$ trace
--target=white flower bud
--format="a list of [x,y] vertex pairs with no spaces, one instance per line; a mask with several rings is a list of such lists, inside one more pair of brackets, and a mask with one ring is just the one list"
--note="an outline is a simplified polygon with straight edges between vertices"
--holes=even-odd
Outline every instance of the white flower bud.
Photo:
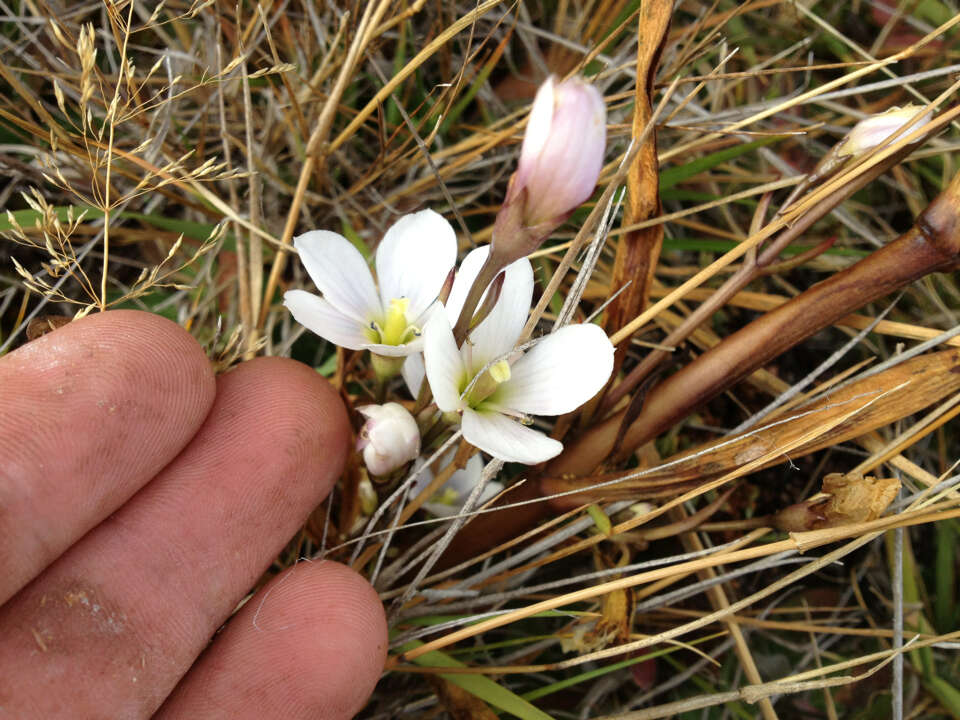
[[420,447],[420,435],[418,426],[412,415],[400,404],[391,402],[383,405],[369,405],[356,409],[368,420],[360,431],[357,443],[357,449],[362,452],[364,462],[369,472],[375,475],[386,475],[419,456]]
[[894,107],[885,112],[863,119],[854,126],[838,147],[838,156],[843,157],[860,154],[868,151],[879,145],[896,132],[909,123],[911,127],[899,137],[904,137],[929,121],[932,116],[932,112],[928,112],[921,118],[917,120],[923,108],[911,104],[902,108]]
[[606,112],[603,98],[599,90],[577,77],[558,83],[552,75],[539,88],[532,107],[523,143],[518,168],[512,180],[505,203],[512,204],[526,189],[526,200],[522,215],[524,224],[530,227],[546,222],[559,224],[593,193],[602,167],[606,138]]

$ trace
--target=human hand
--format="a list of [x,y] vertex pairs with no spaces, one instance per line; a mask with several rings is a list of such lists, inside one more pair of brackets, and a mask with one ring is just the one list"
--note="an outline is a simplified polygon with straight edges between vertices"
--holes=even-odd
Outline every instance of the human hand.
[[89,316],[42,337],[0,360],[0,718],[244,718],[349,718],[364,705],[382,669],[386,650],[386,623],[377,595],[359,575],[334,562],[302,563],[274,579],[245,604],[207,648],[209,640],[339,476],[348,448],[349,426],[337,393],[310,368],[289,360],[261,357],[215,379],[203,352],[185,331],[158,316],[124,310]]

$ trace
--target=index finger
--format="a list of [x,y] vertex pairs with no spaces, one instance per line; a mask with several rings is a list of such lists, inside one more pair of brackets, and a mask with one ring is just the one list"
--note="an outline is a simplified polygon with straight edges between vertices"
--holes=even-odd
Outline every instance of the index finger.
[[0,605],[77,540],[120,506],[176,456],[194,435],[212,405],[216,388],[212,370],[200,346],[181,327],[159,316],[134,311],[114,311],[86,317],[33,341],[0,360],[0,539]]

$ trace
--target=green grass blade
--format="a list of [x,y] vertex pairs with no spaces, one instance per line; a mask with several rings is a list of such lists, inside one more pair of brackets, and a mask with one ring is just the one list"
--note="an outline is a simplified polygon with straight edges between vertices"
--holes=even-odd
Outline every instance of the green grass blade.
[[951,521],[942,521],[935,524],[936,537],[935,578],[934,620],[939,632],[949,632],[954,626],[956,615],[956,579],[955,566],[956,548],[955,544],[958,536],[955,523]]
[[[103,211],[87,206],[58,206],[53,208],[58,219],[64,223],[68,221],[68,213],[72,210],[74,219],[78,218],[85,211],[84,219],[97,219],[103,217]],[[36,222],[42,217],[38,211],[31,209],[24,209],[11,212],[18,224],[26,229],[35,227]],[[12,229],[13,225],[8,218],[5,211],[0,216],[0,231],[8,231]]]
[[[552,720],[551,716],[538,709],[526,700],[495,682],[485,675],[459,674],[439,675],[441,677],[477,697],[492,706],[524,720]],[[421,666],[434,667],[466,667],[466,665],[440,651],[432,651],[416,658],[413,662]],[[401,650],[406,651],[423,644],[416,640],[404,646]]]
[[743,155],[747,154],[758,148],[765,146],[782,139],[780,136],[771,136],[754,141],[730,147],[693,160],[683,165],[662,169],[660,173],[660,191],[672,188],[681,182]]
[[[685,649],[681,647],[671,647],[652,652],[636,657],[616,662],[606,666],[585,672],[551,684],[524,694],[523,698],[531,701],[539,698],[593,679],[615,671],[650,659],[675,653]],[[704,643],[722,636],[725,633],[717,633],[696,640],[687,644],[692,645]]]
[[924,684],[927,688],[937,699],[942,706],[956,719],[960,720],[960,691],[949,682],[941,677],[935,675],[925,679]]

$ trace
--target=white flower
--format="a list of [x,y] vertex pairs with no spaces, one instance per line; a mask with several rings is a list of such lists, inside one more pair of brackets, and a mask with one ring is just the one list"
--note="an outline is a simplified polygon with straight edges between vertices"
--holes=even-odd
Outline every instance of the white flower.
[[383,405],[367,405],[356,410],[368,419],[358,435],[357,449],[362,452],[365,465],[373,475],[385,475],[418,457],[420,450],[420,433],[416,422],[412,415],[400,404],[391,402]]
[[930,120],[932,111],[920,117],[923,107],[908,105],[902,108],[896,106],[885,112],[868,117],[857,123],[850,131],[838,147],[838,154],[842,157],[864,153],[879,145],[896,132],[909,123],[911,127],[899,136],[904,137]]
[[[437,517],[448,517],[459,513],[474,487],[480,482],[484,464],[479,454],[474,454],[467,462],[464,468],[455,471],[450,478],[437,492],[429,502],[424,503],[423,507]],[[480,507],[503,490],[503,483],[488,480],[475,506]],[[411,489],[411,498],[415,496],[432,482],[434,476],[429,468],[423,468]],[[454,458],[455,448],[437,461],[436,467],[441,468],[446,467]]]
[[[460,265],[444,309],[452,328],[457,322],[467,295],[489,254],[489,245],[469,252]],[[528,309],[532,295],[533,281],[531,264],[525,259],[511,263],[505,270],[505,280],[501,289],[499,302],[515,303]],[[475,344],[478,338],[488,338],[495,342],[496,337],[505,333],[512,338],[499,354],[503,354],[512,348],[526,320],[526,309],[522,314],[518,311],[511,319],[511,324],[505,328],[489,324],[498,322],[499,314],[492,313],[477,327],[471,331],[470,336]],[[411,354],[406,358],[402,368],[403,377],[413,397],[417,397],[425,374],[422,354]],[[473,360],[484,360],[477,367],[481,368],[497,355],[484,355],[474,348]],[[481,346],[492,346],[491,342],[481,340]],[[481,306],[486,296],[486,291],[480,301]]]
[[602,167],[606,137],[606,110],[603,98],[598,90],[577,77],[559,82],[552,75],[539,88],[530,113],[517,170],[509,187],[506,203],[511,204],[525,188],[526,194],[523,216],[525,225],[531,226],[546,222],[560,223],[591,195],[595,187]]
[[500,460],[534,464],[552,458],[562,450],[562,444],[519,422],[528,414],[558,415],[574,410],[601,390],[612,370],[614,349],[602,329],[592,324],[571,325],[543,338],[525,354],[513,351],[529,312],[533,288],[532,267],[525,257],[508,266],[499,300],[485,320],[473,329],[461,349],[456,346],[449,318],[457,316],[467,290],[485,259],[488,248],[475,250],[464,260],[444,312],[433,313],[424,329],[424,368],[436,403],[441,412],[461,414],[463,435],[468,442]]
[[299,290],[285,292],[284,303],[297,321],[318,335],[335,344],[353,350],[367,349],[377,355],[393,357],[405,356],[422,349],[421,327],[449,272],[456,262],[457,243],[453,229],[443,217],[430,209],[404,216],[389,228],[375,254],[379,292],[362,254],[345,237],[333,232],[320,230],[308,232],[294,239],[294,244],[304,265],[323,297]]

